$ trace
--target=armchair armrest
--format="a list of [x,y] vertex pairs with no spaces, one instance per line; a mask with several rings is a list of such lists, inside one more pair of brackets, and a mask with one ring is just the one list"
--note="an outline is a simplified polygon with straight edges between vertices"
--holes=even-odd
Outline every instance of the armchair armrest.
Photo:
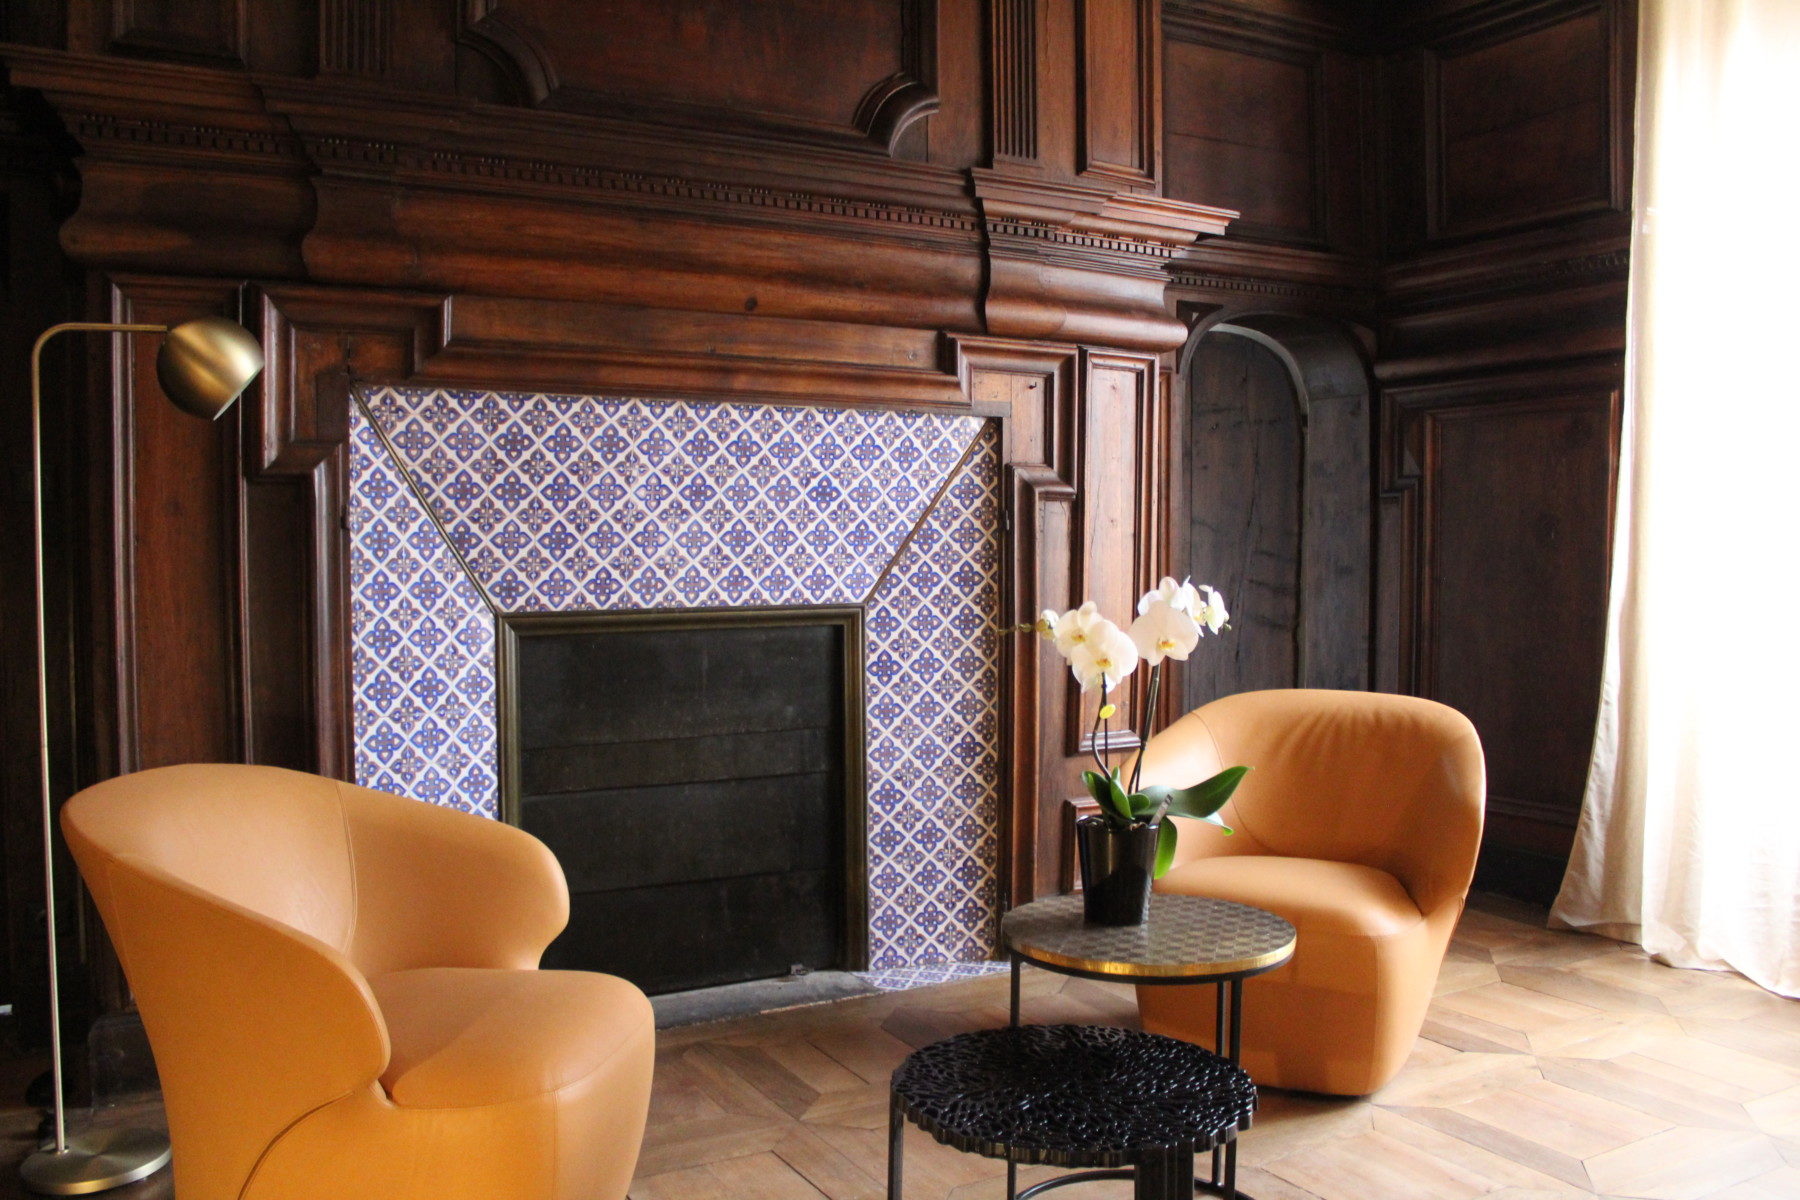
[[347,942],[349,953],[371,978],[392,971],[428,967],[535,969],[546,946],[566,927],[569,911],[567,884],[555,856],[537,838],[501,822],[339,783],[356,891],[356,920]]

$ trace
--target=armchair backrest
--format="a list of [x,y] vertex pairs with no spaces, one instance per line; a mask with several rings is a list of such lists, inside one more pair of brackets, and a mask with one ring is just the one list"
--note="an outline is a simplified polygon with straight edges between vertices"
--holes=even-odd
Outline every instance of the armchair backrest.
[[293,1123],[321,1106],[358,1093],[377,1100],[391,1045],[368,978],[413,967],[530,968],[567,919],[568,892],[553,856],[535,838],[509,826],[321,777],[269,767],[212,764],[160,768],[108,780],[68,800],[61,824],[133,988],[155,1054],[174,1142],[176,1187],[183,1200],[237,1200],[263,1152]]
[[353,930],[355,889],[346,818],[335,780],[279,769],[209,764],[161,768],[112,779],[82,793],[65,804],[62,825],[101,915],[110,922],[114,906],[107,872],[89,872],[89,863],[128,857],[180,880],[200,892],[240,906],[344,951]]
[[1186,787],[1227,766],[1243,764],[1253,767],[1221,816],[1238,831],[1229,839],[1205,828],[1183,829],[1178,862],[1213,854],[1265,854],[1358,863],[1393,873],[1425,913],[1466,894],[1479,844],[1485,796],[1485,771],[1478,735],[1465,717],[1447,706],[1417,697],[1346,691],[1287,689],[1245,693],[1216,700],[1191,712],[1157,735],[1145,752],[1144,781]]

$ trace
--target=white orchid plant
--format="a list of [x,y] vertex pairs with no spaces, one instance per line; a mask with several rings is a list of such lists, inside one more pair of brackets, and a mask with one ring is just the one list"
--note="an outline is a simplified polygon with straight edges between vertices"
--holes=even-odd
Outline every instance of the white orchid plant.
[[1084,781],[1106,821],[1117,829],[1159,826],[1155,871],[1159,878],[1171,866],[1179,835],[1174,823],[1163,818],[1174,815],[1208,821],[1232,832],[1217,815],[1250,768],[1236,765],[1186,789],[1153,784],[1141,787],[1142,754],[1136,759],[1129,782],[1121,778],[1121,768],[1107,764],[1103,750],[1117,706],[1107,697],[1144,662],[1151,670],[1140,743],[1147,745],[1152,734],[1164,662],[1186,660],[1207,632],[1216,635],[1229,626],[1224,597],[1212,587],[1166,577],[1139,600],[1136,619],[1125,630],[1101,614],[1092,600],[1061,614],[1045,609],[1034,625],[1020,626],[1053,641],[1085,694],[1099,686],[1102,698],[1094,719],[1094,757],[1099,770],[1084,771]]

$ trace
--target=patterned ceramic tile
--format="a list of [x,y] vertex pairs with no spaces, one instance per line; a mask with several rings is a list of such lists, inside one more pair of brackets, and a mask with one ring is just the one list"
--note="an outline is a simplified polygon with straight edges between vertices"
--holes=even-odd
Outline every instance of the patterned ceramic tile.
[[359,412],[352,410],[350,477],[353,717],[357,780],[363,785],[490,816],[497,813],[493,626],[485,606]]
[[872,969],[987,958],[994,948],[998,892],[999,586],[999,463],[997,433],[990,428],[870,603],[867,617],[870,849]]
[[979,418],[860,410],[385,389],[371,397],[371,409],[445,519],[446,527],[496,603],[508,612],[854,603],[865,597],[896,548],[982,423]]
[[[563,612],[678,607],[867,603],[872,967],[887,969],[986,958],[993,948],[997,888],[998,568],[998,438],[978,417],[384,388],[370,406],[483,585],[502,609]],[[492,628],[478,597],[387,461],[377,438],[359,425],[352,449],[358,772],[364,783],[492,813],[494,789]],[[978,444],[897,563],[905,536],[978,436]],[[416,630],[438,655],[400,644]],[[458,715],[449,736],[433,702]]]

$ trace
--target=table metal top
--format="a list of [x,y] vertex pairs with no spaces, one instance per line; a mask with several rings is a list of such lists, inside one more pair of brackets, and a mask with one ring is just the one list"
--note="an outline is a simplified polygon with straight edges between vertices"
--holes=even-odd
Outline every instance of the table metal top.
[[1086,924],[1080,895],[1049,897],[1009,911],[1001,921],[1001,940],[1006,947],[1027,960],[1045,966],[1123,978],[1190,979],[1195,982],[1268,970],[1286,961],[1294,953],[1295,929],[1287,920],[1249,905],[1205,897],[1152,894],[1147,922],[1131,927]]

